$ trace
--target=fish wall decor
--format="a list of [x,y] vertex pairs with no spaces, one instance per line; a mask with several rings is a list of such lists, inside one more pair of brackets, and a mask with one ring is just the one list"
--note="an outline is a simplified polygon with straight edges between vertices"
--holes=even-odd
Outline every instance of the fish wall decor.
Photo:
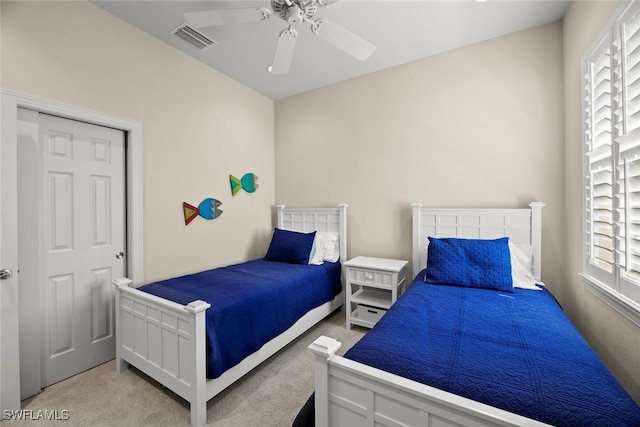
[[224,212],[218,208],[223,204],[219,200],[212,198],[206,198],[196,207],[186,202],[183,202],[183,212],[186,226],[198,216],[202,217],[209,220],[213,220],[219,217]]
[[254,193],[259,186],[257,182],[258,178],[254,173],[247,173],[239,179],[233,175],[229,175],[231,190],[232,195],[234,196],[242,189],[248,193]]

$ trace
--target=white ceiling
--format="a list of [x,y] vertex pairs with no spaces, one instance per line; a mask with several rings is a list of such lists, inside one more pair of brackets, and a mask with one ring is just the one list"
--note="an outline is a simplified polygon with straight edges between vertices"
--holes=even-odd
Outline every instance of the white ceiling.
[[570,0],[489,0],[482,2],[471,0],[342,0],[318,10],[314,18],[325,18],[349,30],[377,46],[375,51],[366,61],[361,62],[314,35],[306,22],[297,28],[299,35],[289,73],[284,75],[272,75],[266,70],[272,61],[278,34],[289,25],[275,14],[265,21],[204,28],[198,30],[216,41],[217,45],[201,51],[172,34],[172,30],[184,23],[183,13],[193,11],[234,8],[269,7],[269,0],[201,1],[150,1],[92,0],[96,5],[251,88],[275,100],[475,43],[563,19]]

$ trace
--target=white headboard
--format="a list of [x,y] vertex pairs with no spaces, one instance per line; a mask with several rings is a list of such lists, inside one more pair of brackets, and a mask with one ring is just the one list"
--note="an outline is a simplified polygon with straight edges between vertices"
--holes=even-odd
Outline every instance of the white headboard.
[[426,267],[428,236],[442,237],[477,238],[492,239],[502,237],[509,237],[514,243],[523,243],[531,245],[533,249],[532,266],[532,273],[537,280],[541,280],[541,212],[545,204],[540,202],[531,202],[530,208],[516,209],[455,209],[425,208],[419,203],[412,204],[413,214],[413,265],[414,277]]
[[280,205],[276,206],[278,214],[277,227],[282,229],[286,229],[303,232],[321,231],[334,232],[339,234],[340,251],[340,261],[344,263],[347,259],[347,204],[341,204],[334,208],[288,208],[284,205]]

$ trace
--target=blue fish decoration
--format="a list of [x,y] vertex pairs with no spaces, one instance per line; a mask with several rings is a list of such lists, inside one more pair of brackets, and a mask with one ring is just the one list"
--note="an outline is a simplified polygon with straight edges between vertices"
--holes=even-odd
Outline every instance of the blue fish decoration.
[[254,193],[259,186],[257,183],[258,177],[253,173],[246,173],[243,177],[239,179],[233,175],[229,175],[232,195],[236,195],[242,188],[244,190],[248,193]]
[[196,207],[186,202],[183,202],[183,212],[186,226],[198,216],[202,217],[209,220],[213,220],[219,217],[224,212],[218,208],[223,203],[218,200],[213,198],[206,198]]

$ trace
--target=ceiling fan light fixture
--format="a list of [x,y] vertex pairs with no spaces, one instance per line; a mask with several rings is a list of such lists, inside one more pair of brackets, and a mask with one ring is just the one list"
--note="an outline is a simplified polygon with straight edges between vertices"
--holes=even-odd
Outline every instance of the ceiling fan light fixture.
[[287,17],[286,21],[291,25],[297,25],[301,24],[304,20],[304,12],[299,6],[295,5],[294,4],[287,12]]

